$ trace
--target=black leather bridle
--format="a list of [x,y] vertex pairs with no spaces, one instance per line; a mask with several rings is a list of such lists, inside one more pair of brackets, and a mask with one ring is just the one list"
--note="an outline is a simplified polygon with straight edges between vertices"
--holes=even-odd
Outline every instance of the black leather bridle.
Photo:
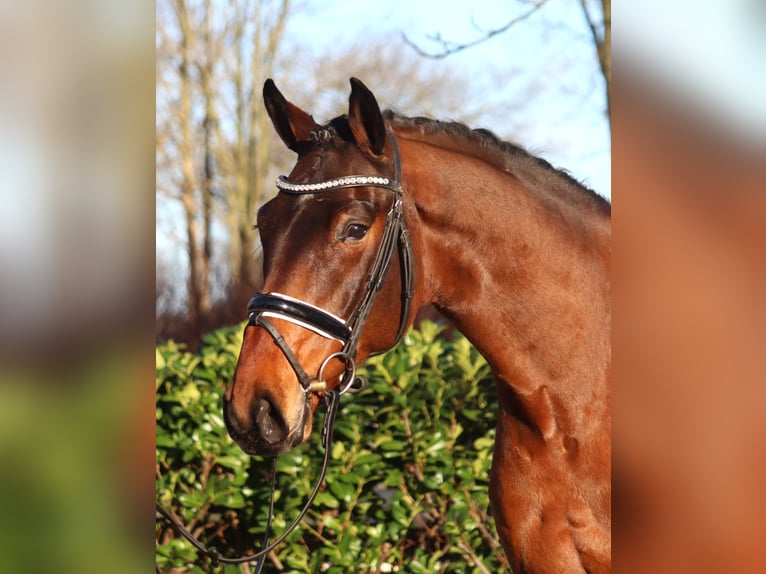
[[[312,183],[292,183],[285,175],[278,178],[276,184],[279,191],[291,195],[322,194],[331,193],[337,190],[358,187],[380,187],[392,192],[393,198],[376,256],[367,278],[365,290],[351,314],[344,320],[329,312],[307,302],[278,293],[258,293],[248,304],[249,325],[263,327],[272,337],[293,369],[308,399],[312,393],[323,392],[329,388],[324,378],[325,367],[334,358],[346,363],[339,386],[341,394],[351,389],[356,377],[355,357],[358,343],[377,294],[383,285],[398,245],[402,284],[402,300],[398,332],[389,349],[398,343],[407,327],[413,290],[413,262],[410,238],[404,223],[402,201],[401,163],[398,144],[394,135],[388,130],[388,136],[393,146],[394,178],[380,176],[359,175],[343,177]],[[272,323],[269,318],[282,319],[305,328],[325,338],[337,340],[343,344],[341,351],[329,355],[322,363],[315,377],[309,376]]]
[[[337,412],[340,394],[360,389],[353,386],[356,379],[362,381],[362,386],[366,385],[366,378],[356,376],[356,351],[362,332],[378,292],[382,287],[398,246],[401,271],[402,299],[399,328],[390,349],[400,341],[407,327],[413,290],[413,259],[410,239],[404,223],[402,201],[401,161],[397,141],[391,132],[387,131],[394,150],[394,179],[381,176],[350,176],[313,183],[295,184],[283,175],[275,182],[279,192],[294,195],[325,193],[355,187],[379,187],[392,191],[393,198],[376,256],[367,278],[365,290],[351,314],[344,320],[329,312],[302,300],[277,293],[258,293],[248,304],[248,325],[264,328],[272,337],[293,369],[308,401],[314,393],[324,393],[327,408],[322,433],[324,455],[322,467],[315,486],[299,514],[285,531],[270,544],[269,535],[273,516],[276,469],[276,458],[272,471],[272,490],[263,548],[255,554],[233,558],[221,556],[217,549],[205,547],[168,511],[156,501],[156,509],[167,520],[202,553],[210,558],[213,568],[220,563],[239,564],[258,561],[254,572],[260,572],[266,555],[277,547],[298,525],[312,504],[326,475],[329,462],[334,422]],[[315,377],[308,376],[270,318],[282,319],[307,329],[323,337],[343,343],[342,350],[331,354],[322,362]],[[344,360],[345,366],[339,386],[330,390],[324,378],[324,370],[332,359]]]

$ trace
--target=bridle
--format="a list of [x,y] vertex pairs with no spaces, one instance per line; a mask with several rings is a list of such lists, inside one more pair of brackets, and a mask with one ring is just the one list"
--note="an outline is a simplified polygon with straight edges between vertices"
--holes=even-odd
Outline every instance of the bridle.
[[[348,318],[344,320],[329,312],[305,301],[274,292],[257,294],[248,304],[249,325],[263,327],[271,336],[291,366],[308,399],[312,393],[325,392],[328,387],[323,375],[326,365],[333,359],[344,360],[345,366],[339,386],[342,394],[351,389],[355,379],[355,360],[357,347],[365,324],[377,294],[382,287],[397,247],[399,251],[402,285],[402,301],[399,328],[390,349],[398,343],[407,327],[413,288],[413,259],[410,239],[403,218],[401,163],[397,140],[391,132],[387,131],[393,150],[394,175],[392,179],[386,177],[361,175],[341,177],[314,183],[294,183],[284,176],[277,178],[276,185],[279,191],[291,195],[324,194],[338,190],[359,187],[380,187],[392,192],[393,198],[376,256],[367,279],[365,291]],[[316,377],[312,378],[307,374],[278,331],[268,319],[282,319],[307,329],[323,337],[341,342],[343,346],[341,350],[328,356],[321,364]]]
[[[312,504],[326,475],[330,457],[333,428],[340,396],[348,392],[356,392],[366,386],[366,378],[356,375],[356,352],[361,335],[377,294],[383,285],[397,248],[401,267],[402,297],[399,327],[395,338],[389,349],[394,347],[402,338],[407,327],[413,290],[413,259],[410,239],[403,218],[401,162],[398,144],[392,132],[386,130],[393,147],[394,177],[359,175],[336,178],[314,183],[294,183],[284,176],[277,178],[276,186],[279,191],[290,195],[316,194],[357,187],[380,187],[393,192],[393,198],[386,220],[381,240],[367,279],[365,290],[348,318],[344,320],[329,312],[308,302],[279,293],[258,293],[248,304],[248,326],[262,327],[268,332],[291,366],[305,394],[307,403],[315,393],[323,394],[327,405],[322,434],[324,453],[322,468],[315,486],[298,516],[276,540],[269,544],[269,536],[273,515],[276,478],[276,458],[273,466],[271,480],[272,486],[266,530],[262,550],[252,555],[230,558],[221,556],[215,548],[206,548],[172,515],[157,502],[156,509],[165,518],[202,553],[210,558],[212,567],[220,563],[239,564],[259,560],[254,572],[260,572],[266,555],[277,547],[298,525]],[[309,376],[272,322],[271,318],[281,319],[309,330],[320,336],[343,343],[341,351],[333,353],[323,360],[315,377]],[[325,367],[334,359],[343,360],[345,367],[338,386],[330,390],[324,376]]]

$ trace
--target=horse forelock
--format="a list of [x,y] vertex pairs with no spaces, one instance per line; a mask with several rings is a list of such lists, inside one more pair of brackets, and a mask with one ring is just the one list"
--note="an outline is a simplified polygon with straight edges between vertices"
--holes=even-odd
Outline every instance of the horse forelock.
[[318,143],[326,143],[331,141],[337,134],[332,127],[324,127],[311,130],[309,134],[311,141]]

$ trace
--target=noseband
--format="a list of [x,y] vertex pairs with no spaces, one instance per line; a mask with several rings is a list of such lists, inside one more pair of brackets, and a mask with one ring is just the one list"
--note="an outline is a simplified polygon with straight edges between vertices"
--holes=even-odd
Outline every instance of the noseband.
[[[397,140],[391,132],[387,131],[394,150],[394,175],[392,179],[378,175],[358,175],[343,177],[312,183],[294,183],[284,176],[277,178],[276,186],[280,192],[292,195],[325,194],[341,189],[360,187],[380,187],[392,192],[393,198],[376,256],[367,279],[365,289],[353,311],[345,320],[308,302],[278,293],[258,293],[248,304],[249,325],[263,327],[271,336],[293,369],[307,398],[313,393],[327,391],[328,385],[324,378],[324,371],[330,360],[337,359],[346,363],[340,382],[341,395],[352,389],[356,376],[355,358],[359,340],[377,294],[383,285],[397,247],[399,252],[402,284],[402,300],[399,329],[390,348],[396,345],[402,337],[407,326],[413,289],[413,262],[410,238],[403,219],[401,163]],[[342,351],[331,354],[322,362],[316,377],[309,377],[281,335],[271,322],[270,318],[278,318],[305,328],[320,336],[342,342]]]

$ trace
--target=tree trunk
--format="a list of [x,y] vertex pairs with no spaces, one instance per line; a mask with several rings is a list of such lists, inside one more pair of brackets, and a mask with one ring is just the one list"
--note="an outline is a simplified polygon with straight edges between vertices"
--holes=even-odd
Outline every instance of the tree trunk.
[[186,227],[187,251],[189,267],[188,284],[188,301],[187,314],[190,321],[195,323],[202,316],[205,299],[209,300],[202,254],[200,250],[200,234],[196,218],[198,211],[195,193],[197,186],[194,158],[192,103],[193,80],[190,73],[191,65],[190,54],[194,39],[189,20],[188,10],[184,0],[178,0],[174,3],[181,33],[180,42],[180,59],[178,71],[180,95],[178,120],[180,132],[179,152],[181,163],[181,201],[184,211]]
[[611,125],[611,0],[603,0],[604,37],[602,44],[599,51],[599,60],[606,83],[607,103],[607,112]]
[[594,48],[595,48],[600,69],[605,82],[606,100],[607,107],[606,112],[609,123],[611,128],[611,0],[602,0],[603,35],[599,33],[596,20],[591,16],[587,6],[587,0],[580,0],[582,11],[591,32]]

